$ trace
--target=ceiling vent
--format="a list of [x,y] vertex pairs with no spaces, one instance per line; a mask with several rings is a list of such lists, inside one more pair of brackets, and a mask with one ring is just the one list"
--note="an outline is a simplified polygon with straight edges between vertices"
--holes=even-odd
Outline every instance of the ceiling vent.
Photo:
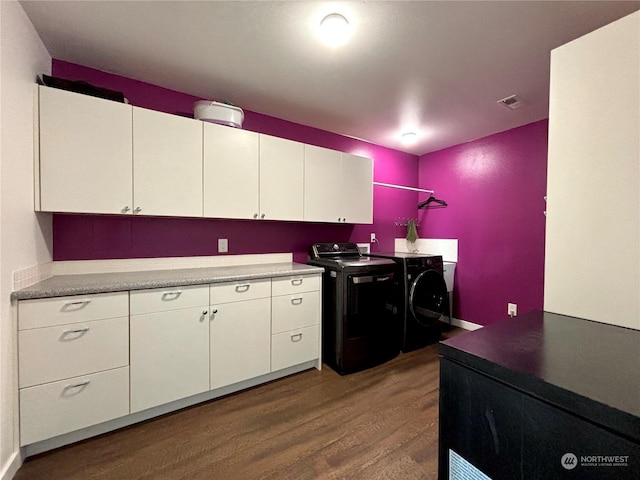
[[525,103],[519,95],[514,94],[498,101],[497,103],[502,105],[510,109],[514,110],[519,108],[525,105]]

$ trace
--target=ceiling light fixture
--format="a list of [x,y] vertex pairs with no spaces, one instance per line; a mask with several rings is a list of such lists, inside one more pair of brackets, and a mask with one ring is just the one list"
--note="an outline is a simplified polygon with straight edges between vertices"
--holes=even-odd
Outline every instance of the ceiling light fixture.
[[417,133],[415,132],[406,132],[401,135],[401,140],[403,145],[409,145],[414,144],[417,140]]
[[324,17],[320,24],[320,31],[322,39],[328,46],[339,46],[346,43],[350,36],[350,26],[348,20],[342,15],[335,12]]

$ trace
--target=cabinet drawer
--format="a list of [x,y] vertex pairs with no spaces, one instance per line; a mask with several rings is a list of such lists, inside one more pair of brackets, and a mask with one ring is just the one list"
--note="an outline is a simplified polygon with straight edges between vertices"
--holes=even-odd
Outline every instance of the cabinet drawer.
[[19,382],[21,388],[125,366],[129,364],[129,324],[128,317],[111,319],[19,331]]
[[271,278],[238,282],[227,282],[210,285],[210,305],[262,298],[266,298],[271,296]]
[[291,294],[301,292],[316,291],[320,289],[320,275],[306,275],[302,276],[292,276],[272,279],[272,295],[274,296]]
[[272,335],[271,366],[272,372],[319,358],[319,326],[312,326],[304,328]]
[[27,388],[20,390],[20,417],[21,445],[26,445],[123,416],[129,414],[129,367],[124,367],[94,374]]
[[117,292],[111,293],[80,296],[71,296],[19,301],[18,306],[19,326],[20,330],[84,322],[102,319],[121,317],[129,315],[129,292]]
[[130,292],[130,307],[131,315],[150,313],[204,306],[209,305],[208,285],[199,285],[195,286],[185,286],[169,288],[163,288],[133,291]]
[[272,329],[271,333],[274,334],[318,324],[320,323],[320,296],[319,291],[274,297],[272,299]]

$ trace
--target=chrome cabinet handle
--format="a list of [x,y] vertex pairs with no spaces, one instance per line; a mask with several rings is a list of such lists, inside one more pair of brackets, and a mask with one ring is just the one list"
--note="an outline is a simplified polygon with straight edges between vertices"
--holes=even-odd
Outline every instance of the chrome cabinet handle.
[[295,343],[300,342],[302,338],[302,333],[297,333],[299,334],[292,334],[291,337],[291,341]]
[[207,315],[208,314],[208,310],[203,310],[202,315]]
[[141,207],[137,207],[134,209],[134,213],[140,213],[142,209]]
[[78,340],[84,336],[90,329],[87,327],[83,328],[68,330],[65,331],[60,335],[59,340],[62,342],[69,342],[73,341]]
[[218,313],[218,309],[213,309],[211,313],[213,314],[217,314]]
[[336,220],[338,220],[339,223],[341,221],[340,217]]
[[253,218],[256,219],[258,218],[258,213],[254,213]]
[[182,291],[174,291],[172,292],[164,292],[162,295],[161,300],[166,301],[170,301],[178,299],[182,293]]
[[298,286],[302,285],[303,281],[303,279],[292,279],[291,281],[291,285],[294,286]]
[[265,213],[262,213],[261,215],[261,219],[264,219],[265,217]]
[[303,298],[301,297],[291,298],[291,303],[294,305],[298,305],[302,304],[303,300]]
[[239,293],[243,293],[248,291],[250,287],[250,284],[245,284],[243,285],[239,285],[235,286],[235,291]]
[[69,397],[81,393],[90,383],[89,379],[86,381],[74,384],[67,385],[64,387],[61,395],[64,397]]
[[130,209],[130,207],[129,206],[125,206],[121,211],[123,212],[121,213],[125,213],[129,211]]
[[69,302],[65,303],[60,311],[64,312],[77,311],[83,308],[88,305],[91,301],[92,300],[82,300],[84,301]]

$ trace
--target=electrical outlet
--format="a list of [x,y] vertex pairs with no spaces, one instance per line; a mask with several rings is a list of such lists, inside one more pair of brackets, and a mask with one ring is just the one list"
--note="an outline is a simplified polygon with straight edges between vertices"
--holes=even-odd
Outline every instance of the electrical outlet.
[[508,303],[508,315],[512,317],[518,316],[517,315],[517,304],[513,303]]
[[228,239],[218,239],[218,253],[227,253],[228,251]]
[[370,243],[373,243],[377,241],[376,236],[376,234],[375,233],[371,233],[370,236]]

